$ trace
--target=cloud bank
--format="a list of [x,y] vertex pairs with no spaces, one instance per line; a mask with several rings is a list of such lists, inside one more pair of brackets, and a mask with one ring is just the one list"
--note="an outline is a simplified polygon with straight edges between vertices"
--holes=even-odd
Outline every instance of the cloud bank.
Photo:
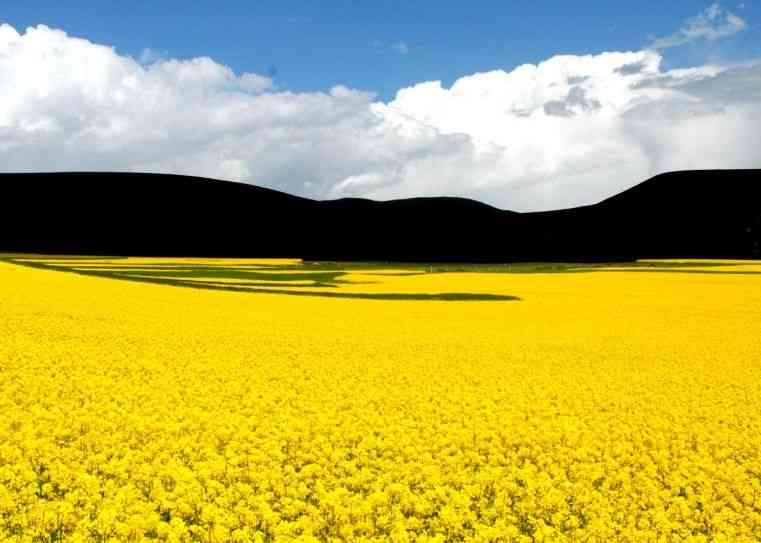
[[0,171],[145,171],[197,175],[248,182],[314,198],[361,196],[383,199],[424,195],[454,195],[475,198],[506,209],[537,210],[593,203],[662,171],[693,168],[761,167],[761,148],[755,142],[761,117],[761,66],[753,64],[732,67],[708,65],[690,69],[663,70],[661,55],[654,49],[583,56],[556,56],[538,64],[469,75],[446,88],[436,80],[401,89],[390,103],[378,102],[371,93],[336,85],[330,92],[293,93],[278,89],[270,77],[249,73],[239,74],[207,57],[176,61],[154,53],[140,60],[119,54],[112,48],[74,37],[41,25],[20,33],[8,25],[0,25]]

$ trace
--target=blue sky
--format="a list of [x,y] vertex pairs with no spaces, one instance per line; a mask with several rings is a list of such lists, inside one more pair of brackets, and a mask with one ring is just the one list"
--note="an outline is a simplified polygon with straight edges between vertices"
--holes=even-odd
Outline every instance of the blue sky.
[[464,196],[518,211],[560,208],[596,202],[659,173],[682,169],[761,168],[761,147],[757,143],[761,112],[761,0],[722,2],[685,0],[624,2],[508,1],[445,2],[337,1],[228,1],[224,2],[35,0],[0,6],[0,171],[140,171],[195,175],[251,183],[319,199],[358,196],[379,199],[432,195]]
[[[139,57],[145,48],[172,59],[208,56],[238,72],[274,73],[279,88],[298,92],[328,89],[337,84],[377,92],[380,99],[389,100],[399,88],[421,81],[440,80],[447,86],[463,75],[496,69],[510,69],[526,62],[535,63],[558,54],[591,54],[607,51],[641,50],[651,36],[669,35],[686,19],[705,9],[709,2],[689,0],[615,2],[594,0],[582,2],[546,1],[322,1],[147,1],[143,0],[117,1],[40,0],[5,3],[0,10],[0,19],[20,30],[38,23],[65,30],[68,34],[115,47],[118,52]],[[761,56],[759,33],[751,30],[712,44],[694,43],[667,51],[665,64],[672,67],[698,64],[717,57],[727,62]],[[761,10],[758,0],[724,5],[757,29]]]

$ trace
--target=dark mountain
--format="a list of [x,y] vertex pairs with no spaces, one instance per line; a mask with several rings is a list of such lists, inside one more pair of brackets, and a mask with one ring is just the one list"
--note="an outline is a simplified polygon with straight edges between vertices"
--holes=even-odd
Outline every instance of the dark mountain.
[[606,261],[653,257],[761,258],[761,170],[714,170],[677,172],[659,175],[595,205],[530,214],[505,211],[471,200],[456,198],[417,198],[380,202],[353,198],[320,202],[250,185],[201,178],[159,174],[93,173],[0,174],[0,251],[69,254],[199,256],[297,257],[325,260],[508,262],[513,261]]
[[600,258],[631,255],[640,258],[761,258],[761,170],[703,170],[673,172],[656,176],[597,204],[573,209],[525,214],[534,223],[530,230],[544,237],[543,247],[549,260],[581,257]]

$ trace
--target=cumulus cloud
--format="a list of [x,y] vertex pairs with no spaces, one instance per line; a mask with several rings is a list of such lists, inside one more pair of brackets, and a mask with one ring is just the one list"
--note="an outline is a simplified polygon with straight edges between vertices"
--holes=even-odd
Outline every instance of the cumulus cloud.
[[761,116],[761,66],[754,64],[730,67],[708,65],[690,69],[663,70],[659,53],[653,50],[581,56],[556,56],[538,64],[469,75],[447,88],[435,80],[401,89],[390,103],[377,101],[373,94],[339,85],[327,92],[295,93],[279,90],[271,78],[256,73],[238,74],[209,58],[180,60],[154,56],[148,62],[119,54],[113,49],[41,25],[20,33],[8,25],[0,25],[0,171],[144,171],[188,174],[242,181],[315,198],[362,196],[382,199],[426,195],[469,196],[501,207],[519,210],[549,209],[596,202],[663,170],[761,166],[761,148],[754,143]]
[[[759,65],[735,69],[707,66],[691,69],[662,71],[660,55],[652,50],[584,56],[557,56],[537,65],[527,64],[508,72],[499,70],[460,78],[447,90],[437,82],[425,82],[400,91],[389,106],[447,134],[468,134],[474,144],[477,157],[490,157],[476,162],[468,181],[464,181],[474,196],[512,208],[533,209],[592,203],[659,172],[678,169],[726,167],[751,167],[761,165],[761,152],[754,143],[755,128],[761,108],[753,82],[761,73]],[[395,187],[395,191],[410,195],[423,190],[422,182],[409,177],[404,185]],[[375,196],[390,196],[390,189],[372,191]]]
[[713,3],[700,14],[685,21],[684,25],[673,34],[669,36],[653,39],[649,46],[653,49],[663,49],[682,45],[701,40],[713,41],[733,35],[746,29],[748,26],[745,20],[726,10],[719,3]]

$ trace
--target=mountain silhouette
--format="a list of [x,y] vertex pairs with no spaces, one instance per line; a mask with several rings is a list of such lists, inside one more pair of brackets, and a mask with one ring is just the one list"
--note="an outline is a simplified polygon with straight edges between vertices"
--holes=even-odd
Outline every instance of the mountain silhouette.
[[310,260],[353,260],[419,262],[612,261],[652,257],[671,258],[761,258],[761,170],[706,170],[663,173],[597,204],[563,210],[523,213],[501,210],[473,200],[446,197],[405,199],[380,202],[357,198],[317,201],[247,184],[176,175],[129,173],[60,173],[0,174],[0,252],[102,255],[258,257],[292,257]]

